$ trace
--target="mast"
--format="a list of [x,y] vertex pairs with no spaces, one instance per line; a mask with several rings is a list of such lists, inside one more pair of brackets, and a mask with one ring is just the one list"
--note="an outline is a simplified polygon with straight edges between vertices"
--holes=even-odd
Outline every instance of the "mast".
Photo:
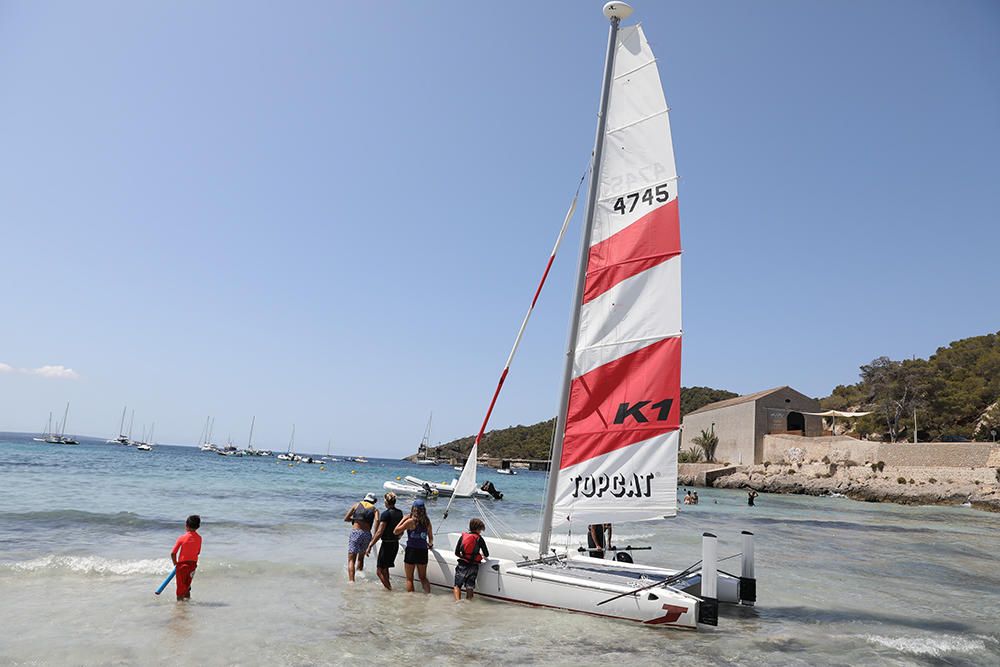
[[68,411],[70,403],[68,401],[64,413],[64,418],[61,426],[59,435],[64,436],[65,434],[66,426],[68,415]]
[[128,439],[131,441],[133,431],[134,417],[134,408],[131,412],[128,433]]
[[119,431],[120,436],[124,434],[124,421],[127,409],[127,405],[123,406],[123,410],[120,422],[120,426]]
[[557,420],[553,437],[552,454],[543,507],[539,546],[539,556],[545,556],[549,549],[551,535],[554,504],[557,488],[576,347],[578,336],[580,314],[586,278],[586,274],[599,186],[605,136],[608,105],[613,74],[618,31],[621,19],[629,16],[633,9],[625,2],[609,2],[603,7],[604,14],[610,21],[607,51],[602,85],[592,166],[588,190],[586,212],[581,239],[579,266],[574,296]]
[[250,431],[248,441],[247,449],[253,449],[252,441],[253,433],[255,422],[255,416],[252,416]]

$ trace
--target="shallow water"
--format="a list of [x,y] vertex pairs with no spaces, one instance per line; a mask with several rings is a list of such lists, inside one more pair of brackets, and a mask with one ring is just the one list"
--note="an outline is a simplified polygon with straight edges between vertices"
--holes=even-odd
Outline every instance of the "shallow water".
[[[444,480],[453,476],[450,467],[425,468],[398,461],[287,466],[269,458],[225,458],[191,449],[160,446],[151,454],[96,442],[73,447],[38,444],[25,437],[0,434],[0,664],[190,664],[295,665],[360,663],[515,664],[653,663],[770,665],[993,665],[1000,664],[1000,568],[1000,516],[957,507],[914,507],[858,503],[844,499],[762,495],[751,509],[740,492],[700,488],[701,505],[684,508],[677,520],[615,525],[616,544],[652,545],[639,561],[681,568],[699,558],[701,531],[719,534],[722,556],[739,551],[739,530],[750,529],[757,535],[758,607],[723,609],[719,627],[695,633],[649,628],[580,615],[477,600],[456,604],[447,596],[384,592],[371,571],[353,586],[347,583],[344,561],[349,527],[341,517],[367,491],[380,492],[382,481],[409,474]],[[204,547],[190,605],[151,592],[171,568],[167,556],[187,514],[202,514]],[[536,537],[544,474],[531,472],[508,478],[480,469],[480,479],[491,478],[506,496],[492,507],[520,538]],[[459,530],[473,513],[467,502],[457,501],[443,530]],[[439,529],[443,501],[430,511]],[[560,544],[579,544],[578,535],[562,535]]]

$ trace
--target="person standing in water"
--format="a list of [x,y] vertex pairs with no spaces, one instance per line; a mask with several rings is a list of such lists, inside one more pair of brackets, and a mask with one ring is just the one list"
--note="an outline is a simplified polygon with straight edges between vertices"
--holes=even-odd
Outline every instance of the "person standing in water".
[[365,556],[372,538],[371,530],[373,525],[378,522],[379,514],[375,507],[376,497],[374,493],[367,493],[363,500],[351,507],[345,515],[344,520],[352,523],[352,530],[349,537],[348,554],[348,574],[350,583],[355,581],[355,571],[363,570]]
[[377,553],[377,576],[387,591],[392,589],[388,570],[394,567],[399,545],[399,537],[394,531],[403,518],[402,511],[396,508],[396,494],[389,492],[384,495],[385,511],[381,513],[376,529],[365,555],[370,555],[377,542],[381,539],[382,544]]
[[612,530],[612,524],[592,524],[588,526],[588,546],[591,550],[588,552],[590,557],[603,559],[605,554],[603,550],[611,544]]
[[461,600],[461,591],[465,589],[468,601],[473,599],[480,564],[484,558],[489,558],[489,551],[485,541],[481,534],[485,527],[484,522],[478,518],[471,518],[468,532],[462,533],[454,553],[458,559],[455,571],[453,594],[456,602]]
[[197,531],[200,527],[200,515],[191,515],[185,520],[186,532],[177,539],[170,555],[176,570],[176,596],[178,601],[191,599],[190,591],[193,578],[197,565],[203,540]]
[[748,489],[748,506],[755,507],[755,500],[758,496],[758,493],[752,489]]
[[406,592],[414,592],[414,570],[416,570],[425,593],[430,593],[430,584],[426,572],[429,549],[433,548],[433,532],[431,522],[427,514],[424,499],[416,499],[413,504],[409,515],[395,527],[393,532],[399,537],[405,530],[407,534],[407,542],[404,553],[404,569],[406,581]]

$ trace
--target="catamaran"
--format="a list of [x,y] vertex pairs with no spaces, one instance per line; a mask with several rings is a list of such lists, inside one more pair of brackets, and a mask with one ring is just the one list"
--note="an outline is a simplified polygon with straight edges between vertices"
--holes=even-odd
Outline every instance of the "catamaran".
[[217,452],[218,450],[217,446],[211,441],[212,437],[212,432],[214,428],[214,417],[208,416],[210,417],[206,417],[206,422],[199,437],[199,441],[201,442],[199,449],[203,452]]
[[[681,330],[680,245],[676,171],[667,108],[655,59],[640,25],[620,26],[633,10],[625,2],[608,2],[603,10],[610,27],[567,353],[538,544],[497,537],[489,539],[491,557],[482,563],[475,593],[498,600],[554,608],[659,626],[693,629],[700,624],[718,625],[718,601],[754,604],[753,535],[743,532],[740,577],[718,572],[717,537],[703,533],[702,560],[680,570],[637,565],[628,557],[610,561],[551,548],[554,531],[585,536],[588,524],[662,519],[676,516],[677,458],[679,435]],[[575,198],[519,333],[454,493],[474,488],[478,445],[538,295],[575,206]],[[439,534],[426,571],[433,585],[451,589],[457,560],[454,553],[460,534]],[[498,520],[477,502],[492,531]],[[392,574],[403,575],[399,565]]]
[[127,446],[131,444],[129,439],[124,430],[124,421],[127,410],[127,405],[123,406],[123,410],[120,422],[119,434],[116,438],[107,440],[106,444],[118,444]]
[[69,402],[67,403],[64,414],[64,418],[61,424],[58,428],[58,433],[50,433],[44,438],[44,442],[51,444],[78,445],[78,441],[66,435],[65,431],[68,418]]
[[155,422],[153,422],[150,428],[149,437],[148,442],[144,437],[143,441],[136,445],[136,451],[152,451],[155,441],[153,436],[155,429]]

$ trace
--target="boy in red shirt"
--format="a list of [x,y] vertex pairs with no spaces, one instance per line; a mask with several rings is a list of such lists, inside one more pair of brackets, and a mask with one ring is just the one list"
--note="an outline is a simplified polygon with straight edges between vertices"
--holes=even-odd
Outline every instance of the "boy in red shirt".
[[186,520],[187,532],[178,538],[171,552],[171,558],[176,568],[176,590],[177,600],[190,599],[190,588],[200,552],[203,538],[196,532],[200,526],[200,515],[191,515]]

